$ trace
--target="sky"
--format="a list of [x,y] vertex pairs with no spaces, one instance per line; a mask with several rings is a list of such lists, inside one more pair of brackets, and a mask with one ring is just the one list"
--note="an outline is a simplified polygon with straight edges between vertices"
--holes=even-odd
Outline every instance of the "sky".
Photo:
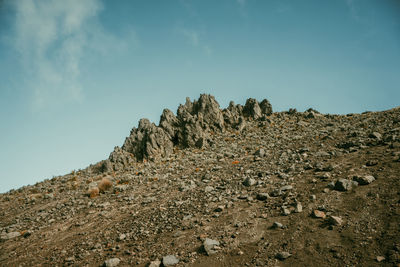
[[311,107],[321,112],[340,114],[386,110],[400,105],[400,0],[309,0],[299,1],[277,0],[153,0],[144,1],[124,0],[115,1],[107,0],[0,0],[0,168],[0,193],[77,170],[107,158],[115,146],[121,146],[125,138],[141,118],[148,118],[157,124],[163,108],[168,108],[175,112],[179,104],[185,102],[185,98],[197,99],[201,93],[213,94],[223,108],[232,100],[243,105],[247,98],[268,99],[276,112],[294,108],[302,112]]

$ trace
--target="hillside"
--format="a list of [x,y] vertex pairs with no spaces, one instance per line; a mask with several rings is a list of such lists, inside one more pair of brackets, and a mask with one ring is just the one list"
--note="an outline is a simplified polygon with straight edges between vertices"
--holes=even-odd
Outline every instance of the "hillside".
[[137,128],[133,128],[123,145],[115,148],[108,159],[78,171],[0,194],[0,266],[239,266],[400,266],[400,107],[380,112],[340,115],[323,114],[311,109],[301,113],[292,108],[286,112],[273,112],[271,104],[266,100],[248,99],[243,106],[232,103],[222,110],[212,95],[201,95],[198,100],[180,105],[176,114],[167,109],[163,111],[158,125],[142,118]]

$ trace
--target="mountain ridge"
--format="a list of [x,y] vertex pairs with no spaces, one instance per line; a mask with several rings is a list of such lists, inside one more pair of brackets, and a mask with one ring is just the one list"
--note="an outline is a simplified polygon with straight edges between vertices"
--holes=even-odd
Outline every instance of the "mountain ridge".
[[317,110],[273,112],[268,100],[248,99],[243,107],[232,103],[223,110],[211,95],[201,95],[198,100],[180,105],[176,115],[167,109],[163,111],[158,126],[143,118],[132,130],[122,146],[114,149],[108,159],[80,170],[0,194],[0,266],[11,266],[258,266],[400,266],[400,107],[385,111],[343,115],[321,114]]

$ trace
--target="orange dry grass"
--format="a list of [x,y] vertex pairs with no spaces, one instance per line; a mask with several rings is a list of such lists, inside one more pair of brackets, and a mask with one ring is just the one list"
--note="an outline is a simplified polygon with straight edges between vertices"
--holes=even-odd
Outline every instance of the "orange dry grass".
[[90,188],[88,191],[88,196],[89,194],[90,198],[93,198],[99,195],[99,188],[97,187],[93,187],[95,188]]
[[112,183],[109,179],[105,178],[104,178],[99,182],[98,186],[98,190],[99,188],[100,192],[104,192],[111,188],[112,187]]

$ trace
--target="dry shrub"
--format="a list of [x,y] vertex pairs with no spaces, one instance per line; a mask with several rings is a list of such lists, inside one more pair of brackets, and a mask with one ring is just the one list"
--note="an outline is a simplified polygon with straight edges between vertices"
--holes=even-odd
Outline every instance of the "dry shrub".
[[99,182],[98,186],[98,190],[99,188],[100,192],[104,192],[111,188],[112,187],[112,183],[109,179],[105,178],[104,178]]
[[88,191],[88,195],[91,197],[89,198],[93,198],[99,195],[99,188],[97,187],[92,187],[94,188],[90,188]]

